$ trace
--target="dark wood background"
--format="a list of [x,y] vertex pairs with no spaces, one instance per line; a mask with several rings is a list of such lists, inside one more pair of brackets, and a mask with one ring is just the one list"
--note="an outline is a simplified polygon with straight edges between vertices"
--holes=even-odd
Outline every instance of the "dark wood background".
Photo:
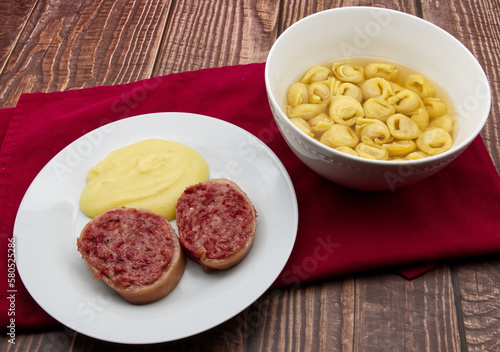
[[[14,107],[21,93],[41,91],[61,91],[101,85],[114,85],[166,74],[197,69],[265,61],[269,50],[279,34],[294,22],[312,13],[341,6],[362,5],[391,8],[419,16],[445,29],[463,43],[481,63],[489,79],[493,95],[491,116],[481,134],[496,167],[500,171],[500,101],[500,4],[498,0],[404,1],[305,1],[226,0],[222,1],[192,0],[90,0],[72,1],[50,0],[0,0],[0,108]],[[446,261],[424,276],[410,281],[390,272],[378,271],[319,281],[294,288],[268,292],[242,313],[211,330],[183,340],[148,346],[127,346],[101,342],[62,328],[48,331],[18,333],[15,345],[8,344],[6,335],[0,337],[0,351],[110,351],[114,350],[251,351],[500,351],[500,258],[496,256]]]

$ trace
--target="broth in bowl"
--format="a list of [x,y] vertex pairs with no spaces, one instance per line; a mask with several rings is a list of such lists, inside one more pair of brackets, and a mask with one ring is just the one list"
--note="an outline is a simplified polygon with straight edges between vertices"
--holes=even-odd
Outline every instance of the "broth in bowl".
[[[393,190],[420,182],[443,169],[462,153],[479,134],[488,117],[491,103],[491,93],[486,75],[480,64],[466,47],[450,34],[433,24],[415,16],[398,11],[373,7],[353,6],[325,10],[306,17],[291,25],[277,38],[268,55],[265,70],[265,79],[267,94],[272,114],[280,133],[293,153],[312,170],[329,180],[342,186],[360,190]],[[301,80],[306,71],[316,65],[328,64],[330,70],[337,58],[357,58],[386,58],[397,66],[401,72],[407,67],[437,83],[434,87],[439,98],[443,100],[453,121],[452,144],[450,149],[438,154],[413,160],[404,160],[407,154],[398,155],[390,161],[354,156],[330,147],[307,135],[286,115],[286,104],[288,92],[291,86]],[[394,126],[405,125],[408,119],[403,118],[394,120]],[[329,117],[330,107],[325,107],[324,113]],[[336,122],[333,126],[342,125]]]
[[445,92],[434,82],[417,71],[399,63],[375,58],[348,58],[310,67],[288,90],[285,113],[292,123],[308,136],[335,150],[359,157],[378,160],[415,160],[439,154],[449,150],[453,144],[456,126],[455,110]]

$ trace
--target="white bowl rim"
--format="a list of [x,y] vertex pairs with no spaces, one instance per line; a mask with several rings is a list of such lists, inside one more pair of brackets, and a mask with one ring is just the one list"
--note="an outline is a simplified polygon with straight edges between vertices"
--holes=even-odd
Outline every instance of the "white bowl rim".
[[[389,12],[392,14],[405,17],[412,21],[421,25],[426,25],[434,28],[464,50],[464,54],[468,55],[477,66],[481,74],[481,78],[486,82],[486,98],[488,106],[487,111],[479,122],[476,128],[460,143],[452,146],[449,150],[439,154],[420,159],[412,160],[378,160],[358,157],[338,151],[321,143],[315,139],[308,136],[292,123],[279,107],[277,113],[283,122],[293,129],[300,135],[324,152],[326,156],[337,156],[345,158],[354,162],[383,166],[392,165],[398,166],[411,164],[415,167],[434,162],[436,163],[441,162],[445,159],[453,159],[459,155],[480,133],[486,123],[491,110],[491,89],[484,70],[476,58],[467,47],[452,35],[440,27],[420,17],[400,11],[391,9],[367,6],[346,6],[320,11],[309,15],[295,22],[281,33],[269,51],[266,62],[271,56],[283,35],[293,28],[307,21],[312,21],[315,17],[327,15],[332,12],[363,11],[369,10],[374,11]],[[265,84],[268,89],[268,98],[271,99],[275,106],[280,106],[271,92],[271,85],[269,75],[269,65],[265,65]]]

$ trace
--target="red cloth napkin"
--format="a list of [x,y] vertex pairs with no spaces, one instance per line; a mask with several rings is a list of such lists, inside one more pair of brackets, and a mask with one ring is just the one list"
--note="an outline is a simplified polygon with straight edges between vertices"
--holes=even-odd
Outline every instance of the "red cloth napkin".
[[[454,162],[436,175],[418,184],[391,192],[361,192],[340,187],[320,177],[304,165],[289,149],[274,124],[267,100],[264,79],[264,63],[201,70],[169,75],[118,86],[100,87],[64,92],[23,94],[15,109],[0,110],[0,127],[8,127],[0,135],[5,134],[0,153],[0,227],[0,260],[1,314],[1,326],[8,326],[7,273],[7,247],[18,207],[26,190],[41,168],[58,152],[78,137],[104,124],[134,115],[166,111],[189,112],[207,115],[233,123],[247,130],[265,142],[279,157],[290,174],[296,191],[299,208],[299,225],[296,243],[289,260],[273,287],[290,286],[323,278],[377,268],[398,267],[399,272],[410,278],[429,270],[441,259],[500,253],[500,180],[480,137]],[[56,323],[30,297],[17,276],[16,321],[18,328],[45,327]],[[34,257],[33,265],[41,265]]]

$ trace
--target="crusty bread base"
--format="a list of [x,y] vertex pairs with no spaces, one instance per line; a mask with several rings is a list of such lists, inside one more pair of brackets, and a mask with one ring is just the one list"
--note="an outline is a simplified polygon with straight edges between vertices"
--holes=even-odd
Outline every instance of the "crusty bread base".
[[246,193],[234,182],[228,179],[210,179],[206,182],[228,184],[236,191],[241,194],[248,203],[252,211],[252,225],[251,234],[245,244],[232,255],[222,259],[210,259],[205,257],[206,249],[201,247],[200,253],[193,253],[185,248],[186,251],[189,257],[201,265],[204,272],[209,272],[215,270],[222,270],[232,268],[244,259],[250,250],[252,246],[256,229],[256,220],[257,216],[256,211],[251,201]]
[[[168,295],[179,283],[183,275],[186,263],[186,258],[174,229],[171,226],[169,222],[165,219],[169,226],[170,231],[174,247],[174,256],[170,264],[164,271],[161,277],[156,281],[150,285],[140,286],[132,285],[128,287],[124,287],[115,283],[109,278],[103,275],[100,279],[113,289],[128,302],[136,305],[151,303],[160,299]],[[98,269],[89,264],[89,268],[98,273]]]

